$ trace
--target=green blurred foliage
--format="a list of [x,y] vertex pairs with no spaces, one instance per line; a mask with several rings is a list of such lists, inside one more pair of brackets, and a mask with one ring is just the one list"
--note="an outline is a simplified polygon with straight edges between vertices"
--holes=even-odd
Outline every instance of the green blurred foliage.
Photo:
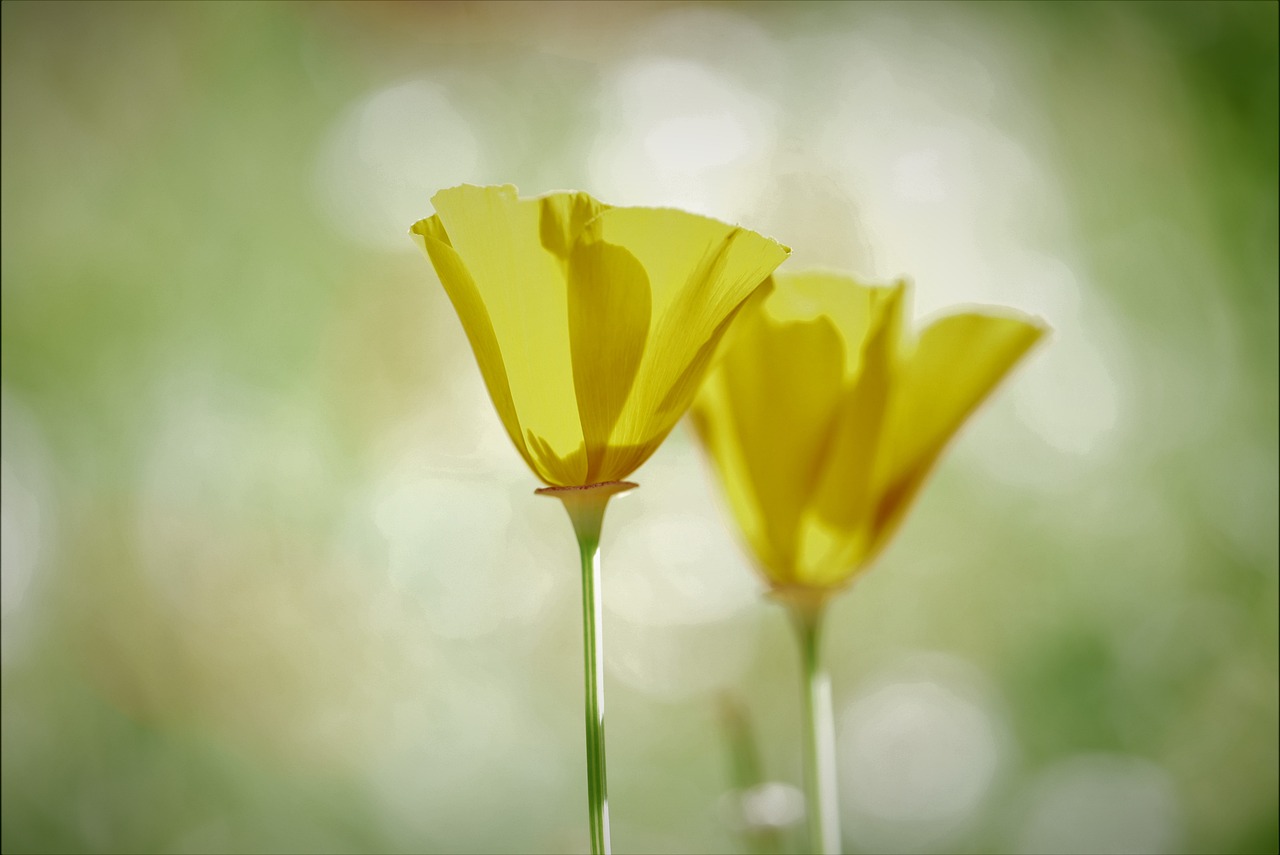
[[[358,136],[379,92],[427,78],[458,114],[418,116],[427,131],[404,162],[454,181],[430,129],[450,122],[475,136],[473,182],[515,181],[528,193],[570,187],[596,192],[613,66],[664,52],[718,71],[776,108],[778,151],[803,151],[847,97],[817,47],[887,38],[912,50],[871,86],[918,86],[991,62],[993,108],[972,121],[999,124],[1051,178],[1042,204],[974,209],[1015,244],[1062,254],[1079,288],[1085,337],[1065,326],[1049,349],[1095,343],[1116,395],[1116,428],[1072,457],[1045,453],[1010,396],[975,421],[881,564],[837,604],[827,642],[845,741],[882,681],[973,691],[999,746],[990,785],[954,828],[863,816],[867,802],[846,786],[846,844],[853,851],[1035,851],[1038,812],[1063,761],[1098,755],[1141,759],[1173,793],[1154,839],[1186,852],[1276,852],[1277,800],[1277,3],[991,4],[56,4],[6,1],[2,14],[0,345],[5,464],[2,850],[6,852],[155,851],[576,851],[586,844],[573,557],[567,528],[505,447],[451,308],[409,240],[376,242],[334,175],[357,187],[383,141]],[[725,690],[749,709],[765,776],[797,783],[798,663],[783,617],[763,601],[686,621],[681,589],[716,582],[695,573],[644,579],[675,617],[653,625],[625,620],[642,598],[618,582],[605,639],[617,638],[608,699],[614,842],[619,851],[717,851],[746,846],[718,807],[732,783],[715,698]],[[611,512],[605,567],[622,576],[622,534],[681,517],[708,528],[720,513],[687,436],[678,434],[640,476],[643,495]],[[726,40],[662,41],[667,23],[696,12],[729,22]],[[459,612],[484,630],[445,620],[481,570],[495,602]],[[955,676],[910,676],[920,651],[965,664]],[[815,214],[774,235],[799,249],[832,218]],[[777,59],[733,53],[743,27],[771,44]],[[1097,390],[1064,386],[1041,395],[1082,407]],[[785,187],[791,168],[781,154],[758,168]],[[992,460],[1029,460],[1012,481]],[[750,578],[745,556],[725,552],[733,573]],[[404,547],[420,518],[423,544]],[[920,263],[937,252],[921,233]],[[430,491],[404,472],[428,471]]]

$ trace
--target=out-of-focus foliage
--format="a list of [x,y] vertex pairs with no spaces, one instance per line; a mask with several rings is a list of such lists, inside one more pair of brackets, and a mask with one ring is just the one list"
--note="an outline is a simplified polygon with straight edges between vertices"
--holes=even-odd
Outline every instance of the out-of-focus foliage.
[[[956,302],[998,302],[1044,316],[1056,332],[965,430],[878,566],[835,604],[827,640],[835,692],[846,848],[851,851],[1275,851],[1277,837],[1277,6],[1273,3],[1081,4],[89,4],[2,4],[0,394],[2,402],[3,851],[574,851],[586,848],[576,570],[564,512],[542,500],[495,417],[456,317],[405,232],[441,186],[514,182],[528,194],[579,187],[613,204],[669,204],[744,224],[795,248],[789,267],[837,266],[871,278],[914,277],[917,319]],[[796,654],[779,610],[764,602],[687,434],[680,430],[634,477],[643,486],[613,510],[605,534],[610,786],[618,851],[718,852],[748,845],[725,810],[731,779],[716,697],[749,711],[765,778],[798,781]],[[759,791],[753,822],[795,816],[784,786]]]

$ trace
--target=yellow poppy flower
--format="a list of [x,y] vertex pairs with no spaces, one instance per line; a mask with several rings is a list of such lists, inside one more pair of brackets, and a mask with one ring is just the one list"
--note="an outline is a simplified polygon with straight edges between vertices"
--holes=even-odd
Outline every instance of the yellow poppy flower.
[[583,193],[558,193],[531,199],[520,199],[514,186],[462,186],[438,192],[432,199],[436,214],[413,225],[410,232],[428,255],[463,324],[493,402],[513,443],[537,477],[552,487],[582,486],[625,479],[655,451],[691,403],[720,339],[742,303],[788,255],[789,249],[752,231],[673,209],[610,207]]
[[870,288],[840,274],[779,275],[743,312],[693,407],[695,424],[719,474],[735,517],[776,595],[822,600],[865,568],[886,545],[947,443],[977,406],[1048,329],[1041,321],[1005,309],[972,309],[942,316],[914,337],[905,327],[906,284]]
[[610,852],[603,712],[603,671],[599,544],[604,511],[611,496],[635,486],[624,480],[656,450],[689,406],[732,319],[790,250],[751,231],[677,210],[610,207],[583,193],[561,193],[521,200],[513,186],[481,187],[465,185],[436,193],[432,201],[437,214],[412,225],[411,233],[428,255],[461,320],[496,408],[513,443],[534,473],[549,486],[538,491],[563,501],[578,539],[582,573],[588,805],[592,853]]

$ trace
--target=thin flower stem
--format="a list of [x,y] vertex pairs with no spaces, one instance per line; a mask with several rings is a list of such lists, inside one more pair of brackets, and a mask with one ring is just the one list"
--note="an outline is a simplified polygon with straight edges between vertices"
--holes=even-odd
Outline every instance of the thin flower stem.
[[600,559],[598,533],[595,539],[579,537],[582,568],[585,718],[590,829],[593,855],[609,855],[610,845],[604,719],[604,675],[601,651],[603,640],[603,625],[600,592]]
[[835,855],[840,852],[841,838],[836,787],[835,747],[830,680],[821,662],[821,632],[825,607],[819,606],[793,606],[792,613],[801,650],[802,664],[806,789],[810,850],[821,855]]
[[629,482],[610,482],[582,487],[542,488],[537,493],[556,497],[562,501],[571,519],[580,551],[582,578],[585,720],[589,820],[592,855],[607,855],[611,852],[607,790],[604,714],[603,614],[601,596],[600,540],[604,514],[608,501],[612,496],[637,486]]

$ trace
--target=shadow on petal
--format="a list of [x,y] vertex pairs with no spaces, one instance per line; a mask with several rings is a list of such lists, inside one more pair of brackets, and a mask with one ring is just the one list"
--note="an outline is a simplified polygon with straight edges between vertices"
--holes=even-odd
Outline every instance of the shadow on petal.
[[651,295],[648,277],[638,260],[622,247],[601,241],[578,243],[571,252],[568,268],[568,312],[574,383],[588,463],[587,482],[614,479],[602,474],[610,438],[631,392],[643,356],[650,325]]

